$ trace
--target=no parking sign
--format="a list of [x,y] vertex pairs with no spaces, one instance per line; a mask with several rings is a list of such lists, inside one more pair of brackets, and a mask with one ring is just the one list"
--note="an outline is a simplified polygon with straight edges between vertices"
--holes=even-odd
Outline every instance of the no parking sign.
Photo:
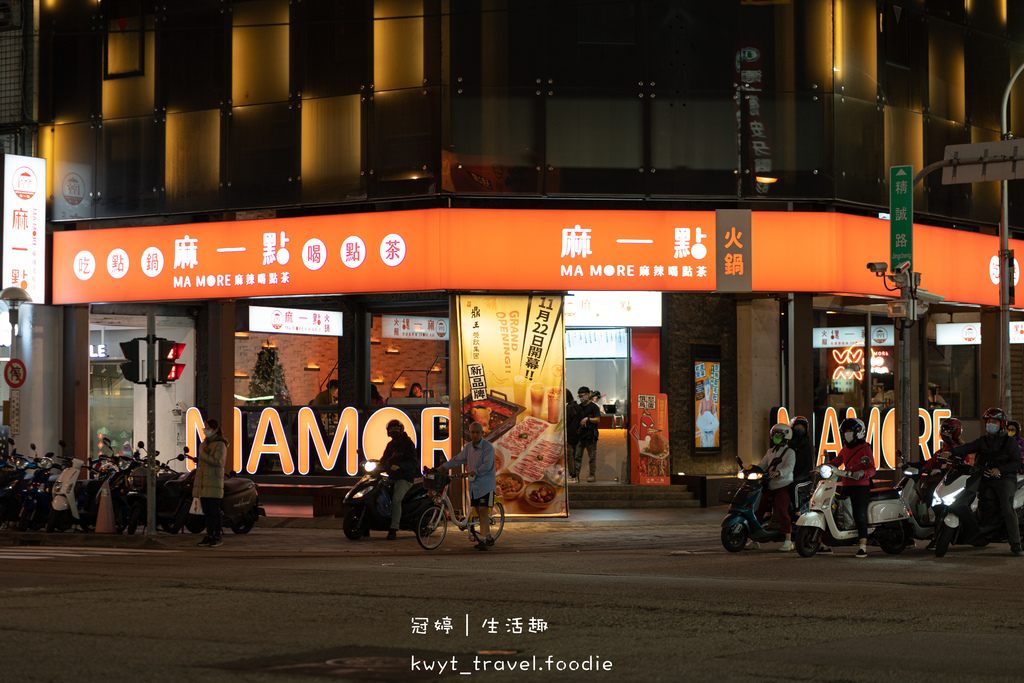
[[25,383],[27,376],[26,368],[24,364],[20,359],[12,358],[7,364],[4,370],[4,377],[7,384],[12,388],[19,388]]

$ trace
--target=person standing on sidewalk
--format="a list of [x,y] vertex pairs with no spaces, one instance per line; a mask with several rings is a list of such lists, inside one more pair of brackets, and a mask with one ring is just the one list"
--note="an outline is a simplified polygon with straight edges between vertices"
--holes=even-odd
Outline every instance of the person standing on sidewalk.
[[567,399],[565,413],[565,429],[567,449],[567,466],[570,483],[578,483],[579,477],[581,460],[577,450],[579,439],[580,422],[582,418],[581,406],[569,395]]
[[586,386],[581,386],[578,391],[582,417],[579,422],[578,435],[578,442],[576,448],[577,471],[581,474],[583,452],[587,451],[589,458],[589,471],[588,482],[596,482],[597,442],[599,437],[598,426],[600,419],[600,409],[595,402],[600,395],[597,391],[593,392]]
[[466,443],[459,453],[442,466],[444,470],[450,470],[460,465],[465,464],[470,498],[470,506],[474,508],[478,516],[482,540],[475,546],[479,550],[486,550],[495,543],[490,531],[489,511],[493,507],[496,485],[495,456],[493,444],[483,439],[483,425],[476,421],[469,427],[470,442]]
[[390,528],[386,540],[395,540],[400,525],[403,498],[412,486],[415,476],[418,471],[419,460],[416,446],[406,433],[403,424],[397,419],[387,423],[387,433],[391,439],[385,448],[380,464],[382,471],[386,472],[394,482],[392,494],[392,514]]
[[217,419],[207,419],[204,428],[204,440],[198,451],[195,476],[192,493],[193,497],[199,499],[206,522],[207,534],[198,545],[204,547],[214,547],[222,545],[222,503],[224,487],[224,472],[228,443],[222,433]]

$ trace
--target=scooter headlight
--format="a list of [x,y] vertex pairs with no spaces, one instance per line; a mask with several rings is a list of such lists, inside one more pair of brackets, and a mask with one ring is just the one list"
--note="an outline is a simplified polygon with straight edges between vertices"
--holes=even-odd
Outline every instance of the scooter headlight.
[[821,477],[826,479],[830,478],[833,474],[833,469],[830,465],[824,464],[819,468],[819,473]]
[[758,480],[762,478],[763,474],[759,473],[752,472],[748,475],[747,479],[750,480]]
[[953,504],[958,495],[965,489],[962,487],[941,498],[941,503],[942,503],[948,506]]
[[377,461],[371,460],[367,460],[364,464],[364,471],[369,473],[375,471],[377,468]]
[[736,475],[738,479],[745,479],[745,472],[741,470]]

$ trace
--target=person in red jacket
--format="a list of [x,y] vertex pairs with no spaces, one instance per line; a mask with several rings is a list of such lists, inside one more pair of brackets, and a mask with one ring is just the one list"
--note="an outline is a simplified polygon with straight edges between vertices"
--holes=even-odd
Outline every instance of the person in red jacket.
[[870,479],[876,472],[871,445],[866,442],[866,427],[860,419],[847,418],[840,425],[840,431],[843,447],[837,456],[827,464],[836,467],[842,466],[851,476],[843,479],[842,492],[850,498],[855,520],[859,534],[859,548],[855,557],[862,558],[866,557],[867,533],[867,511],[870,495]]

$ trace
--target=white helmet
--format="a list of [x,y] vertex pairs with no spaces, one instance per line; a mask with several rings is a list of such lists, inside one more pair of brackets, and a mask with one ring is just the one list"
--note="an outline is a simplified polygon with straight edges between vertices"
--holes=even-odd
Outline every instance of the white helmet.
[[788,442],[792,437],[792,428],[788,425],[784,423],[777,424],[771,429],[770,436],[773,437],[777,434],[781,435],[784,441]]

